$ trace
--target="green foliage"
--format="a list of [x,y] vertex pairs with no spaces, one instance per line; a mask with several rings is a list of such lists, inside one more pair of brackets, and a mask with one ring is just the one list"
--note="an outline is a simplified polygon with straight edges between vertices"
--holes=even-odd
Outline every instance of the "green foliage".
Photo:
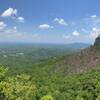
[[94,46],[96,50],[100,50],[100,45],[96,45]]
[[2,65],[0,68],[0,82],[4,77],[5,75],[8,70],[8,69],[3,67]]
[[47,96],[43,96],[40,100],[53,100],[53,97],[50,95],[45,95]]
[[3,67],[0,67],[0,75],[4,77],[0,79],[0,100],[100,100],[100,70],[93,70],[86,73],[81,74],[77,75],[69,75],[65,76],[65,75],[59,73],[51,74],[51,76],[42,70],[44,72],[40,73],[36,74],[36,73],[31,76],[26,74],[21,74],[13,76],[10,76],[6,75],[7,69]]
[[[32,100],[33,99],[34,100],[36,91],[37,91],[36,87],[30,80],[30,76],[29,75],[21,74],[23,75],[18,75],[15,77],[7,77],[7,75],[5,80],[1,80],[0,85],[0,100],[6,99],[11,100]],[[2,72],[1,70],[0,74],[4,76],[6,69],[5,70],[2,66],[0,69],[2,69]],[[2,73],[4,74],[1,74]]]

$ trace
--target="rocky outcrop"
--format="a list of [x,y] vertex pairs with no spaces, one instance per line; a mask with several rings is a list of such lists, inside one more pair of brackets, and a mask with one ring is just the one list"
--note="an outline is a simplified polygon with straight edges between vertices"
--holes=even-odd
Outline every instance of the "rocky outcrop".
[[100,45],[100,34],[96,39],[94,45]]
[[56,70],[61,72],[61,71],[68,74],[72,73],[76,74],[74,73],[80,73],[86,71],[90,69],[93,69],[98,68],[98,64],[100,67],[100,34],[96,39],[94,45],[92,45],[89,47],[83,50],[82,50],[79,52],[75,54],[68,55],[61,58],[56,64]]

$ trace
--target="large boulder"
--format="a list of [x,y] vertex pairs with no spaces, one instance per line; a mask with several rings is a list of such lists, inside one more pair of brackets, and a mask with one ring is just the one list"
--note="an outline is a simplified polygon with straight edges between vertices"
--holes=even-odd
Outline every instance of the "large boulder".
[[100,34],[96,39],[94,45],[100,45]]

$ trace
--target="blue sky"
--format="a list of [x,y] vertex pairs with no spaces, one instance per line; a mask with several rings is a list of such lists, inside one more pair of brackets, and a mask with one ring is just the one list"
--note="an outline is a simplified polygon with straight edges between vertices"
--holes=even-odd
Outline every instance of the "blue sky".
[[17,42],[29,42],[48,43],[71,43],[76,42],[93,43],[95,38],[97,37],[100,32],[100,0],[1,0],[0,7],[0,41]]

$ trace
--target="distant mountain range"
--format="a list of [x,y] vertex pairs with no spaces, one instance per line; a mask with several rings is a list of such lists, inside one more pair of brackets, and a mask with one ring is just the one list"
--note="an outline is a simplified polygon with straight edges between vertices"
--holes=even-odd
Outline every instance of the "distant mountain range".
[[77,49],[81,49],[89,47],[91,44],[85,43],[70,43],[72,44],[68,44],[67,43],[66,48]]
[[90,46],[92,44],[80,43],[72,43],[70,44],[38,44],[35,46],[44,47],[52,48],[63,49],[72,49],[70,50],[74,49],[72,50],[78,50],[86,48]]
[[21,46],[19,45],[23,46],[21,45],[26,46],[28,46],[26,45],[40,48],[54,48],[61,49],[65,48],[72,49],[81,49],[89,47],[91,44],[85,43],[78,43],[64,44],[57,44],[43,43],[2,43],[1,41],[0,46],[0,47],[5,46],[17,46],[15,45],[19,46],[17,45]]

